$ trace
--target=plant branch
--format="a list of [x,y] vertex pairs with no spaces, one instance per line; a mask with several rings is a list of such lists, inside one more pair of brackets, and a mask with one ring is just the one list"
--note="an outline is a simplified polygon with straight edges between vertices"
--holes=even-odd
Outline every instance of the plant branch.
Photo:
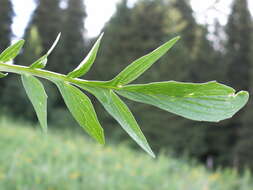
[[35,76],[46,79],[52,81],[63,81],[78,85],[82,84],[83,85],[91,86],[96,87],[107,88],[111,89],[118,90],[121,88],[116,86],[107,85],[108,81],[93,81],[85,80],[77,78],[73,78],[69,77],[66,75],[53,72],[41,69],[35,69],[25,66],[15,65],[0,63],[0,72],[7,72],[14,73],[22,75],[23,74],[27,74]]

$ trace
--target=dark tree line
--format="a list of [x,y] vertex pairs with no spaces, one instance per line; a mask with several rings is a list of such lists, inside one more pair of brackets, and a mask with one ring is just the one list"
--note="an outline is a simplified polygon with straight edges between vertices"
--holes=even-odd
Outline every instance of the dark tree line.
[[[217,80],[233,87],[237,90],[247,90],[252,91],[253,81],[252,33],[252,18],[249,11],[247,0],[234,0],[227,24],[224,28],[217,24],[211,40],[207,38],[209,34],[208,26],[197,23],[189,0],[140,0],[132,7],[128,7],[128,0],[123,0],[118,3],[116,12],[103,28],[105,33],[94,69],[85,77],[88,79],[109,80],[130,63],[141,56],[149,52],[162,43],[177,35],[182,37],[179,43],[144,75],[135,82],[139,83],[166,80],[172,80],[194,82],[204,82],[212,80]],[[129,102],[130,106],[137,116],[137,119],[146,135],[150,140],[152,146],[155,150],[172,151],[176,157],[186,153],[204,162],[208,159],[212,159],[216,165],[241,167],[248,166],[253,167],[252,159],[253,137],[252,119],[253,113],[249,101],[249,106],[243,110],[232,119],[218,123],[193,122],[146,105]],[[16,60],[16,64],[29,64],[44,53],[50,46],[59,32],[62,31],[62,38],[56,50],[49,58],[48,69],[62,73],[66,73],[76,67],[85,56],[95,39],[88,39],[85,35],[84,21],[86,17],[85,6],[82,0],[67,0],[67,8],[61,9],[59,0],[37,0],[37,6],[26,29],[24,37],[27,41],[22,55]],[[31,112],[32,108],[26,99],[23,90],[19,88],[20,83],[17,83],[11,75],[11,80],[4,80],[5,84],[1,83],[2,93],[6,95],[1,97],[1,104],[11,108],[9,112],[35,120],[35,115]],[[73,125],[68,113],[62,107],[63,103],[54,87],[46,83],[49,96],[49,103],[50,119],[56,125]],[[10,26],[12,22],[13,11],[10,1],[0,0],[0,49],[10,44],[11,33]],[[106,114],[93,98],[98,115],[106,129],[108,135],[116,141],[123,138],[134,146],[131,140],[124,135],[116,122]],[[225,39],[220,37],[220,31],[225,33]]]
[[[14,13],[11,1],[9,0],[1,0],[0,3],[0,42],[0,52],[1,52],[7,47],[10,45],[12,34],[11,27],[12,23],[12,19],[14,15]],[[0,85],[2,90],[5,89],[6,85],[6,80],[4,79],[0,81]],[[0,98],[2,98],[2,92],[0,95]]]

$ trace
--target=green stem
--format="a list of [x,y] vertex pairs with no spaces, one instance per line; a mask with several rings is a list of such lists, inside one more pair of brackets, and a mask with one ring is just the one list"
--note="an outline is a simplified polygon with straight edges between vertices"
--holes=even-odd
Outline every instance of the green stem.
[[42,78],[52,81],[56,81],[59,80],[67,82],[78,85],[79,84],[95,87],[107,88],[111,89],[115,89],[115,90],[119,89],[119,87],[111,86],[107,85],[108,82],[106,81],[90,81],[77,78],[71,78],[66,76],[66,75],[53,72],[41,69],[33,69],[29,67],[25,66],[15,65],[0,63],[0,72],[7,72],[14,73],[22,75],[23,74],[28,74]]

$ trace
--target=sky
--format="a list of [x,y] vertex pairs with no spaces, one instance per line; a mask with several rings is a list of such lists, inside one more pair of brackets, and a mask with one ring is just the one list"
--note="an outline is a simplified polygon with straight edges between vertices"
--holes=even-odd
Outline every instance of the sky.
[[[86,9],[88,16],[85,22],[85,27],[87,30],[87,34],[89,37],[93,37],[97,36],[104,25],[111,17],[115,11],[117,2],[121,0],[85,0]],[[202,23],[206,23],[213,24],[215,17],[219,20],[222,25],[225,25],[227,21],[227,16],[230,12],[230,8],[232,0],[219,0],[221,1],[214,0],[192,0],[192,6],[195,13],[195,18],[196,16],[198,22]],[[12,26],[15,38],[22,38],[24,30],[30,18],[31,13],[35,8],[34,0],[12,0],[14,6],[14,10],[16,15],[14,19],[13,26]],[[249,0],[250,5],[250,9],[253,14],[253,0]],[[129,6],[133,5],[136,0],[129,0]],[[215,7],[211,7],[214,5],[215,4]],[[217,1],[217,4],[214,3]],[[24,1],[26,2],[24,5]]]

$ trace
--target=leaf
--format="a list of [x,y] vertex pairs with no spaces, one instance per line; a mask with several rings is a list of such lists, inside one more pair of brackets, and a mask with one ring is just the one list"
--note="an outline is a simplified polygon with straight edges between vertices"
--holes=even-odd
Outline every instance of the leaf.
[[29,67],[33,69],[38,68],[36,69],[44,68],[46,66],[47,60],[48,55],[46,54],[44,55],[37,60],[33,63],[31,63],[33,64]]
[[73,116],[82,128],[92,137],[102,144],[105,144],[104,134],[103,129],[98,121],[96,113],[90,100],[82,91],[75,87],[67,83],[59,81],[55,82],[60,91],[67,106]]
[[22,82],[26,92],[34,108],[37,115],[39,121],[45,133],[47,130],[47,95],[41,82],[36,78],[30,75],[21,75]]
[[46,65],[48,56],[49,56],[57,44],[60,38],[61,34],[62,33],[59,33],[56,39],[51,47],[46,54],[41,57],[33,63],[31,64],[30,68],[35,69],[40,69],[45,67]]
[[149,154],[153,157],[155,157],[155,156],[142,132],[135,119],[131,112],[127,106],[112,90],[100,88],[83,86],[84,85],[79,84],[80,87],[90,92],[91,93],[99,100],[106,110],[122,127],[137,143],[139,145]]
[[172,48],[175,43],[180,39],[180,37],[176,37],[171,40],[167,42],[150,53],[138,59],[132,63],[128,66],[122,71],[113,79],[109,82],[112,85],[116,86],[120,86],[126,84],[127,84],[133,81],[137,78],[148,69],[162,56],[171,48]]
[[8,74],[9,73],[4,73],[0,72],[0,78],[3,78],[7,76]]
[[97,53],[100,45],[101,40],[103,36],[103,33],[102,33],[94,45],[91,50],[88,54],[87,56],[74,71],[70,72],[67,76],[73,78],[77,78],[82,76],[88,72],[93,64],[96,58]]
[[5,63],[14,59],[18,54],[23,46],[25,41],[23,40],[19,40],[19,41],[9,47],[0,54],[0,62],[1,62]]
[[217,122],[231,117],[237,112],[245,105],[248,100],[249,96],[247,92],[243,91],[239,92],[235,95],[235,90],[227,86],[215,82],[202,83],[198,84],[177,82],[173,81],[167,82],[161,82],[145,84],[135,85],[130,85],[123,87],[119,90],[117,90],[117,93],[125,97],[135,101],[144,103],[152,105],[162,109],[184,117],[190,119],[200,121],[204,121]]

